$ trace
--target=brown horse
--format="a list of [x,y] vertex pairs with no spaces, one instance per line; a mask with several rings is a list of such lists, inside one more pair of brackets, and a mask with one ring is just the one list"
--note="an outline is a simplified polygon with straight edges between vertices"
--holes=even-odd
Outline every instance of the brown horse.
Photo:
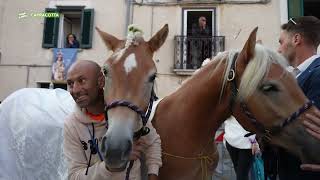
[[[320,142],[308,135],[302,126],[303,113],[307,111],[312,113],[313,106],[300,89],[294,77],[285,70],[286,62],[280,55],[260,45],[256,45],[256,28],[250,35],[241,52],[232,51],[223,53],[217,56],[208,64],[183,84],[177,91],[163,99],[159,104],[152,122],[161,137],[163,152],[163,166],[160,170],[160,179],[169,180],[183,180],[206,179],[216,166],[218,159],[217,151],[212,138],[215,132],[225,119],[233,114],[244,127],[265,137],[270,138],[271,142],[287,149],[301,158],[303,162],[320,163]],[[132,142],[134,131],[142,126],[140,118],[134,111],[141,115],[141,109],[146,110],[150,99],[152,99],[153,83],[156,70],[152,57],[155,50],[159,49],[165,40],[168,33],[168,27],[164,26],[148,43],[138,38],[137,43],[125,46],[123,41],[99,30],[99,32],[107,46],[115,53],[106,61],[103,71],[107,71],[105,91],[105,100],[107,104],[116,100],[125,100],[133,111],[125,107],[113,107],[112,116],[127,117],[122,128],[118,126],[110,131],[111,124],[117,124],[115,119],[109,122],[108,136],[117,132],[124,132],[115,140],[107,139],[109,146],[121,142]],[[124,146],[116,151],[125,152],[130,151],[130,146]],[[131,68],[125,65],[127,61],[132,61]]]

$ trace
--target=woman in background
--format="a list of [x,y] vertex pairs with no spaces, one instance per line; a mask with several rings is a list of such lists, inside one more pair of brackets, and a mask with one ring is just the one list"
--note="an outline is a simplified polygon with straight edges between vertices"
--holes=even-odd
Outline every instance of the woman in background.
[[66,42],[66,48],[79,48],[79,42],[77,40],[75,35],[71,33],[67,35]]
[[226,147],[230,155],[234,168],[236,174],[237,180],[248,180],[249,178],[249,171],[251,167],[253,160],[254,155],[260,152],[259,146],[257,142],[256,141],[255,136],[254,134],[248,137],[244,137],[251,132],[246,131],[237,121],[232,115],[231,117],[227,119],[224,123],[225,123],[225,132],[224,137],[226,145]]

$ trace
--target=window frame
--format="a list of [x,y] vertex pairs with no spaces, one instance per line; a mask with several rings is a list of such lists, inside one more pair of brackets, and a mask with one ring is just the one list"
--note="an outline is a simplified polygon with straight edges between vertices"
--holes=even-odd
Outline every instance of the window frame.
[[182,29],[181,33],[182,35],[187,36],[187,28],[188,30],[187,23],[187,13],[191,11],[211,11],[212,13],[212,36],[216,36],[216,25],[217,27],[216,21],[217,11],[216,7],[207,7],[203,8],[182,8]]
[[[63,34],[63,23],[64,17],[63,12],[78,11],[81,13],[80,22],[81,20],[80,29],[80,37],[78,37],[79,44],[81,49],[88,49],[92,48],[93,33],[94,19],[94,9],[92,8],[87,8],[86,10],[85,6],[56,6],[56,8],[46,8],[46,12],[56,12],[62,14],[58,18],[54,18],[53,26],[51,31],[48,30],[48,27],[50,27],[50,24],[47,24],[48,18],[44,18],[44,25],[42,43],[42,47],[45,48],[64,48],[64,37],[61,37],[61,34]],[[90,15],[90,20],[86,22],[85,15]],[[83,25],[88,22],[91,25],[88,27]],[[52,39],[50,43],[44,42],[48,39]],[[49,38],[48,32],[52,32],[52,36],[50,37]],[[86,36],[86,42],[83,41],[83,37]],[[85,30],[84,32],[84,27],[90,28]],[[61,45],[62,43],[62,47],[60,47]]]
[[[59,32],[58,33],[59,27],[59,18],[44,18],[43,36],[42,39],[42,47],[45,48],[49,48],[56,47],[57,45],[57,36]],[[59,13],[58,9],[56,8],[45,8],[45,12],[48,13],[52,12]],[[51,42],[52,43],[46,42],[45,42],[48,37],[46,36],[49,30],[50,30],[51,33],[52,31]],[[53,22],[53,29],[48,29],[48,25],[49,27],[50,25],[48,20],[52,20]]]
[[288,8],[288,19],[302,16],[304,15],[304,0],[287,0]]
[[[212,34],[211,36],[213,37],[217,35],[217,20],[216,22],[217,14],[217,8],[215,7],[201,7],[199,8],[190,7],[186,8],[182,8],[182,21],[181,19],[182,25],[181,34],[186,37],[187,37],[188,23],[188,12],[207,11],[211,12],[212,23],[211,26],[212,30]],[[191,71],[191,72],[196,71],[193,69],[188,69],[187,67],[187,63],[183,63],[183,70]],[[182,62],[187,62],[187,56],[183,55],[186,53],[182,53],[183,57],[182,58]],[[182,48],[182,52],[187,52],[187,46],[183,46]],[[189,72],[187,73],[188,75],[189,73]],[[212,48],[214,48],[213,46]]]

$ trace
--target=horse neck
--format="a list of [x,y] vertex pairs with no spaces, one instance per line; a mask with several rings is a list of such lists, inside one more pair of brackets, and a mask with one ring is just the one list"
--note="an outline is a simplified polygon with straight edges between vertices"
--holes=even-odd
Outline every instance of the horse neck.
[[214,136],[214,132],[219,128],[222,123],[230,114],[228,109],[229,101],[226,95],[220,101],[220,95],[222,84],[222,76],[224,73],[225,63],[220,63],[220,61],[215,61],[206,66],[184,83],[181,88],[176,91],[175,93],[164,99],[163,106],[166,112],[168,121],[166,123],[173,127],[179,127],[179,131],[185,136],[189,136],[188,139],[192,138],[196,141],[206,141]]

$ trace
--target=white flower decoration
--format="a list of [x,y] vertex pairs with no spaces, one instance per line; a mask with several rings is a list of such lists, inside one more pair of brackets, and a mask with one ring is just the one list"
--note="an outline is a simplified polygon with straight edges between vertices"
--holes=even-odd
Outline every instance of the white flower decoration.
[[138,28],[136,24],[132,24],[128,26],[128,30],[127,39],[125,46],[127,47],[131,45],[131,44],[136,45],[137,45],[140,43],[136,40],[144,38],[143,37],[143,31],[139,28]]

